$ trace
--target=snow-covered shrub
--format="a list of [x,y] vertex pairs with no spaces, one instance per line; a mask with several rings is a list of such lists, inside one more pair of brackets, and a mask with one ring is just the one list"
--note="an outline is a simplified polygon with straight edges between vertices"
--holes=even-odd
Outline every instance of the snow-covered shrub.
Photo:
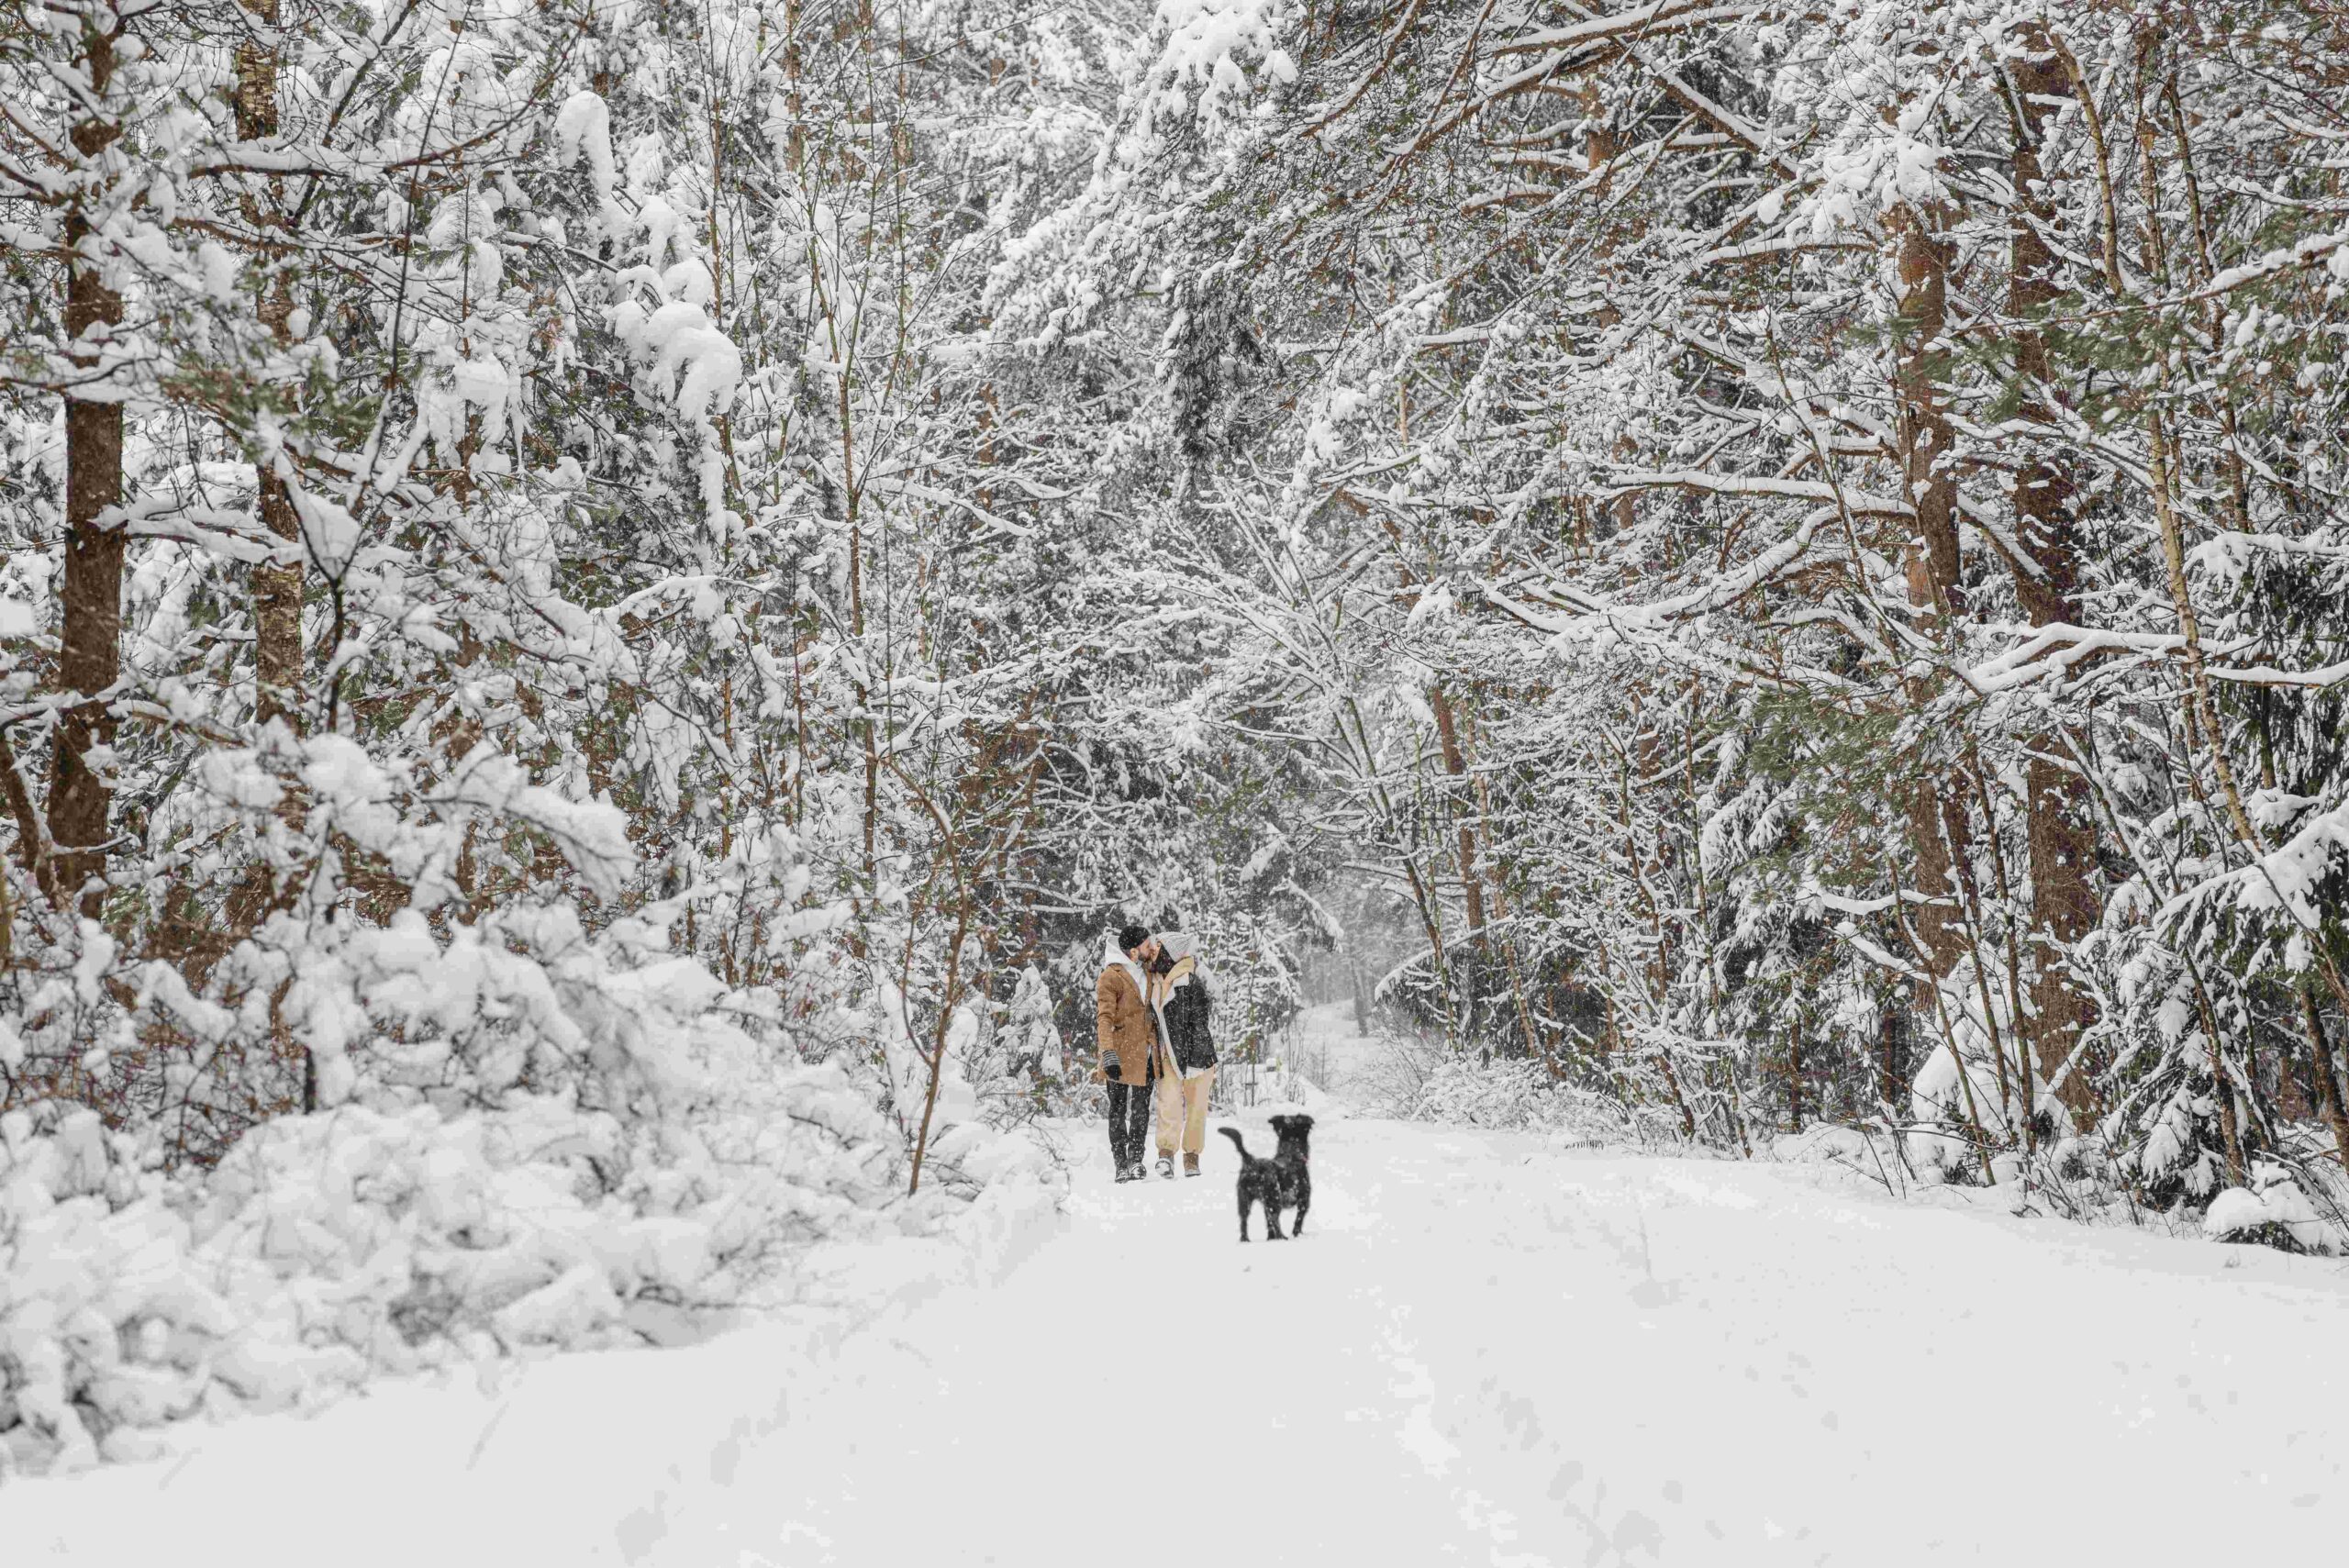
[[1501,1061],[1485,1064],[1470,1058],[1453,1057],[1438,1062],[1405,1113],[1410,1118],[1511,1130],[1547,1131],[1557,1129],[1567,1118],[1569,1108],[1564,1096],[1555,1094],[1539,1062]]
[[1062,1032],[1050,987],[1039,968],[1031,963],[1023,969],[1006,1010],[1007,1021],[996,1036],[1001,1077],[982,1084],[983,1095],[990,1086],[1008,1099],[1018,1098],[1041,1116],[1074,1116],[1093,1112],[1097,1093],[1091,1082],[1092,1052],[1072,1049]]
[[668,1047],[670,1079],[649,1102],[597,1109],[577,1092],[509,1093],[494,1107],[444,1109],[410,1090],[375,1094],[363,1076],[351,1104],[263,1123],[232,1145],[215,1169],[165,1173],[154,1137],[106,1132],[95,1112],[50,1105],[0,1118],[0,1443],[17,1467],[70,1466],[153,1451],[153,1429],[193,1414],[295,1405],[373,1377],[529,1349],[665,1344],[695,1337],[777,1289],[796,1244],[955,1225],[974,1194],[994,1206],[967,1222],[1008,1235],[1051,1207],[1058,1185],[1039,1145],[972,1118],[941,1126],[919,1212],[896,1217],[906,1146],[873,1093],[837,1064],[798,1066],[727,1022],[707,1017],[638,1044]]
[[[292,895],[192,986],[173,963],[125,955],[93,924],[18,929],[46,943],[14,973],[13,1057],[33,1049],[65,1089],[113,1110],[51,1098],[0,1118],[0,1439],[18,1466],[67,1466],[147,1451],[153,1429],[198,1412],[291,1405],[372,1377],[529,1348],[661,1344],[694,1337],[777,1288],[795,1248],[820,1240],[892,1232],[928,1073],[907,1051],[835,1050],[793,1030],[805,1006],[774,988],[731,988],[676,947],[683,900],[653,901],[592,929],[558,876],[464,920],[458,863],[483,842],[531,837],[588,893],[618,891],[632,853],[617,812],[538,787],[494,753],[421,781],[328,737],[275,757],[214,753],[205,764],[212,797],[279,851]],[[933,1189],[916,1229],[934,1232],[990,1184],[1050,1202],[1050,1168],[1033,1143],[985,1126],[961,1067],[979,1032],[968,1009],[953,1018],[932,1125]],[[407,891],[404,904],[352,918],[347,868],[364,855]],[[284,832],[280,792],[300,786],[305,834]],[[869,1033],[898,1009],[854,1007]],[[251,1124],[215,1142],[228,1115]]]
[[2340,1238],[2335,1229],[2328,1225],[2288,1172],[2264,1162],[2251,1174],[2252,1186],[2229,1186],[2216,1195],[2204,1214],[2202,1232],[2214,1240],[2260,1243],[2296,1252],[2337,1251]]
[[[522,1349],[665,1343],[696,1336],[770,1283],[792,1243],[882,1227],[876,1211],[896,1191],[903,1150],[887,1123],[839,1067],[775,1065],[651,1118],[586,1109],[572,1095],[517,1095],[495,1110],[377,1109],[360,1103],[265,1123],[237,1142],[213,1172],[164,1175],[151,1140],[104,1131],[94,1112],[49,1106],[0,1118],[0,1438],[18,1465],[69,1464],[147,1452],[149,1429],[198,1411],[285,1406],[371,1377]],[[1007,1151],[985,1168],[991,1177],[1018,1168]]]
[[1799,1132],[1782,1135],[1769,1141],[1768,1153],[1772,1159],[1797,1164],[1821,1164],[1866,1168],[1888,1157],[1879,1150],[1877,1138],[1869,1130],[1817,1122]]
[[[920,1148],[924,1184],[967,1195],[999,1183],[1032,1183],[1050,1179],[1053,1164],[1042,1145],[1024,1133],[1024,1103],[1005,1091],[1009,1082],[1001,1070],[1002,1050],[978,1003],[964,1001],[946,1018],[933,1093],[928,1055],[910,1045],[902,1028],[883,1023],[880,1035],[891,1068],[886,1106],[905,1142]],[[903,1016],[895,1008],[883,1009],[893,1018]]]
[[1917,1125],[1909,1139],[1911,1155],[1921,1177],[1965,1182],[1977,1172],[1976,1151],[2007,1133],[2005,1111],[1992,1067],[1971,1051],[1954,1051],[1945,1044],[1936,1044],[1920,1068],[1911,1087],[1912,1115]]
[[1507,1131],[1539,1133],[1579,1142],[1615,1143],[1650,1140],[1662,1131],[1627,1116],[1620,1105],[1560,1080],[1541,1062],[1496,1058],[1488,1062],[1421,1041],[1417,1046],[1396,1045],[1386,1071],[1374,1071],[1371,1113],[1408,1120],[1436,1122]]
[[2243,1184],[2221,1189],[2212,1199],[2201,1218],[2203,1234],[2221,1240],[2257,1242],[2293,1251],[2331,1255],[2349,1254],[2349,1177],[2344,1177],[2332,1139],[2314,1128],[2287,1128],[2274,1153],[2250,1159]]

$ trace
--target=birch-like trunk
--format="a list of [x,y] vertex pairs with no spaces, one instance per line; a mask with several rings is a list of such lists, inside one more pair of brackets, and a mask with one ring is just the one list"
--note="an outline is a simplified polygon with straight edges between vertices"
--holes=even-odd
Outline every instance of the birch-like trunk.
[[[298,552],[298,522],[287,485],[265,455],[257,462],[258,512],[264,529],[280,546],[277,559],[252,571],[256,671],[255,722],[262,728],[276,720],[298,734],[303,703],[301,617],[305,574]],[[237,51],[234,109],[239,140],[254,143],[274,138],[279,130],[277,28],[281,0],[240,0],[258,27]],[[292,284],[282,270],[284,248],[259,237],[287,221],[281,182],[272,181],[268,203],[249,195],[243,214],[256,235],[257,261],[270,270],[258,304],[258,317],[281,347],[291,344]]]

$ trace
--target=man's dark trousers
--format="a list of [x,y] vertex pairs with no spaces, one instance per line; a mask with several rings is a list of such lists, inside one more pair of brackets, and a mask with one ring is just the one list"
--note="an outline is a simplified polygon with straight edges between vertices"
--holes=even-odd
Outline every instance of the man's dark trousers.
[[1116,1173],[1121,1174],[1141,1163],[1152,1101],[1151,1086],[1112,1081],[1108,1084],[1108,1133]]

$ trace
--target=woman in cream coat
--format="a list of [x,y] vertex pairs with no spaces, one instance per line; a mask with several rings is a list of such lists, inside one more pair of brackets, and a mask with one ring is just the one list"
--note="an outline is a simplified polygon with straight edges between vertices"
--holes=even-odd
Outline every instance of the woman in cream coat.
[[1173,1178],[1175,1148],[1183,1151],[1185,1176],[1198,1175],[1208,1110],[1218,1062],[1210,1030],[1211,993],[1193,940],[1183,933],[1162,933],[1151,983],[1151,1005],[1158,1029],[1160,1054],[1155,1085],[1157,1166],[1161,1178]]

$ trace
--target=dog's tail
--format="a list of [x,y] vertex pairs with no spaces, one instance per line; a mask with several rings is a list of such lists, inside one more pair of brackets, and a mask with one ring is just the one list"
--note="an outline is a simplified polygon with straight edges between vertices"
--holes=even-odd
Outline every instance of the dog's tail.
[[1243,1163],[1253,1163],[1254,1160],[1246,1148],[1241,1133],[1236,1128],[1226,1126],[1217,1129],[1232,1140]]

